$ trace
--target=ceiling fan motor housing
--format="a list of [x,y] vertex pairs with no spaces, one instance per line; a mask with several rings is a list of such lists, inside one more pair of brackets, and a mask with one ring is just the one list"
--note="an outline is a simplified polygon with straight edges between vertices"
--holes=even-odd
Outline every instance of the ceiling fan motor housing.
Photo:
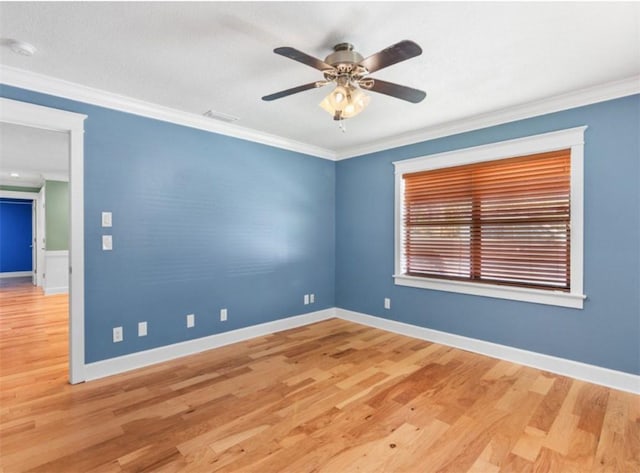
[[355,65],[364,60],[363,56],[359,53],[353,50],[354,46],[349,43],[341,43],[334,46],[334,52],[327,56],[325,60],[326,63],[336,68],[341,73],[347,73],[352,71]]

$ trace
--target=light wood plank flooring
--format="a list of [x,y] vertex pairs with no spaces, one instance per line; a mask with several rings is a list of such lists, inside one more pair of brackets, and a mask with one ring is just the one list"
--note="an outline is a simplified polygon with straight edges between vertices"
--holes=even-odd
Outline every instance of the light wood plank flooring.
[[529,368],[335,319],[241,343],[121,375],[74,386],[67,384],[66,296],[45,296],[28,285],[0,288],[1,471],[82,472],[330,472],[640,472],[640,398],[633,395]]

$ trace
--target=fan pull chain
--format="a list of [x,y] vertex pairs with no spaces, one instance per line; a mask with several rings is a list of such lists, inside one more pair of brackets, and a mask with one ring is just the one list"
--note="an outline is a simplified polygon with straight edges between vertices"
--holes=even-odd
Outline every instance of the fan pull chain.
[[338,121],[338,126],[340,130],[344,133],[346,133],[346,125],[345,120],[341,119],[339,120]]

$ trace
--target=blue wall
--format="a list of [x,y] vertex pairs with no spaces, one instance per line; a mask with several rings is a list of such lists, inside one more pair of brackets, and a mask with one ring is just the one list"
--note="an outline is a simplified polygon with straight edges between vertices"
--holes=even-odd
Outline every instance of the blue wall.
[[[86,357],[87,363],[141,350],[334,306],[632,373],[640,373],[640,334],[640,144],[640,96],[629,97],[386,151],[336,163],[296,153],[2,85],[0,96],[87,114],[85,141]],[[585,152],[585,309],[580,310],[404,287],[393,285],[393,161],[531,135],[587,124]],[[113,211],[114,252],[101,252],[100,211]],[[111,328],[122,324],[125,329],[125,342],[112,344]],[[135,337],[137,321],[149,322],[149,336]],[[196,313],[196,328],[185,328],[185,314]],[[302,295],[316,293],[316,305],[303,306]],[[219,308],[229,308],[229,322],[219,323]],[[383,297],[392,297],[392,311],[383,310]]]
[[[421,326],[632,373],[640,373],[640,145],[640,96],[633,96],[399,148],[338,162],[336,173],[336,302],[338,307]],[[588,125],[585,135],[585,216],[584,290],[588,297],[582,310],[397,286],[393,283],[394,257],[394,161],[573,127]],[[392,298],[392,310],[383,310],[383,297]]]
[[[89,115],[85,123],[85,293],[86,363],[334,306],[335,164],[330,161],[155,120],[13,88],[2,85],[0,96]],[[113,211],[113,227],[107,230],[100,227],[101,211]],[[101,251],[101,235],[112,233],[114,251]],[[112,327],[124,327],[124,342],[112,343]],[[148,321],[148,336],[137,338],[137,322]],[[196,327],[187,330],[185,318],[190,312],[196,315]],[[315,293],[315,305],[303,305],[303,294]],[[228,322],[219,321],[219,309],[228,308]]]
[[32,271],[32,250],[31,246],[32,236],[32,201],[20,199],[0,198],[0,272]]

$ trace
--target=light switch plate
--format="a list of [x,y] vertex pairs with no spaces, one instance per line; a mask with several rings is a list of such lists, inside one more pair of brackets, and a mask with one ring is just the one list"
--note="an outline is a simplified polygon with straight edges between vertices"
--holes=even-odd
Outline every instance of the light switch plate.
[[101,219],[102,223],[102,227],[112,227],[112,213],[110,212],[102,212],[102,216]]
[[102,249],[105,251],[109,251],[113,249],[112,242],[112,235],[103,235],[102,238]]

